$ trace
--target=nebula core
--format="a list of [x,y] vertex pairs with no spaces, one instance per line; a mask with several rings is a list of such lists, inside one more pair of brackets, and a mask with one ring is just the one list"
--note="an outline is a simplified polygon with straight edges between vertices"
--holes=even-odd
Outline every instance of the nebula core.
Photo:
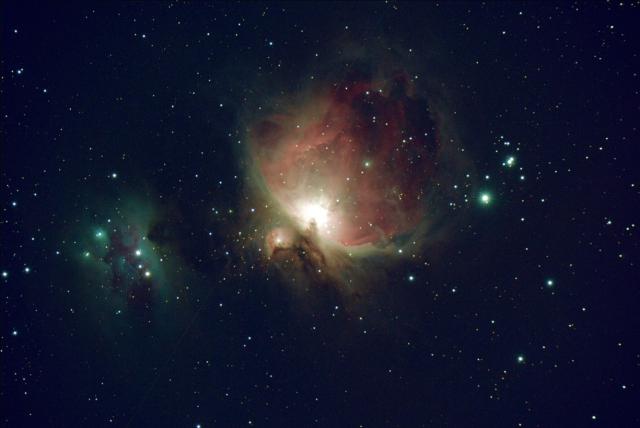
[[438,147],[437,130],[426,99],[415,97],[413,83],[407,73],[396,72],[385,78],[375,79],[369,76],[353,74],[341,82],[318,88],[303,102],[292,102],[289,108],[258,120],[250,129],[251,153],[264,188],[291,221],[291,226],[275,228],[267,234],[268,254],[300,246],[302,236],[306,247],[311,244],[350,251],[355,248],[383,248],[405,235],[411,234],[424,219],[427,209],[425,196],[435,171]]

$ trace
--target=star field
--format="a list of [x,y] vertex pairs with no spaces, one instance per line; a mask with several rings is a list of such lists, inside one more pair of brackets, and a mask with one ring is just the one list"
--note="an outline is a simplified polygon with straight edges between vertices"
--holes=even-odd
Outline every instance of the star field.
[[558,427],[630,427],[639,425],[640,349],[638,242],[639,170],[636,164],[640,86],[637,27],[639,2],[592,3],[200,3],[162,2],[32,5],[13,2],[2,7],[0,258],[2,388],[2,421],[8,426],[83,426]]

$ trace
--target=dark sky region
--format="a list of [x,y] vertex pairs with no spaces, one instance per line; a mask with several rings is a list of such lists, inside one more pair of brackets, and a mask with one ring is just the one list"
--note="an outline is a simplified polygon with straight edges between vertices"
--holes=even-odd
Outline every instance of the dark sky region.
[[96,427],[640,427],[640,347],[638,247],[639,170],[637,165],[639,111],[638,2],[266,2],[4,2],[1,7],[0,142],[1,419],[6,427]]

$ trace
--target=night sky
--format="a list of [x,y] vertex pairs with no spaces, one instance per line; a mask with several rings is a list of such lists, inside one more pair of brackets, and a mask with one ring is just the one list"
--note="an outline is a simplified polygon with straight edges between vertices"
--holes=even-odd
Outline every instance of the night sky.
[[0,283],[2,302],[0,338],[2,420],[6,426],[332,427],[640,427],[640,323],[638,118],[640,105],[639,2],[494,3],[252,3],[119,2],[46,4],[5,1],[2,5],[0,100],[1,110]]

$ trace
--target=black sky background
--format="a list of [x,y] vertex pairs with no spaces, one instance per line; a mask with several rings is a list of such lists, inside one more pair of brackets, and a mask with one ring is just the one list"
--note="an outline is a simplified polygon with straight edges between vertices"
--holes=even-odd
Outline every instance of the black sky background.
[[[528,427],[635,426],[640,423],[637,413],[640,361],[638,306],[638,95],[637,3],[238,3],[127,3],[51,4],[4,2],[2,6],[1,163],[2,190],[1,269],[9,274],[1,280],[3,299],[1,344],[3,422],[8,426],[325,426]],[[333,290],[317,290],[304,302],[277,276],[269,275],[237,245],[234,235],[241,227],[246,199],[244,160],[236,142],[243,138],[245,103],[270,103],[260,95],[306,88],[307,76],[339,64],[339,41],[412,50],[412,66],[448,97],[447,113],[477,177],[462,221],[452,228],[439,254],[426,254],[430,266],[408,262],[391,268],[382,299],[374,297],[359,314],[333,308],[340,303]],[[156,203],[157,240],[172,249],[178,261],[172,274],[189,278],[174,286],[166,303],[114,318],[111,303],[96,292],[72,253],[88,212],[107,210],[133,195]],[[483,208],[472,199],[485,188],[494,193],[494,203]],[[505,154],[515,154],[523,172],[502,168]],[[211,207],[234,211],[213,219]],[[419,280],[407,282],[409,272]]]

